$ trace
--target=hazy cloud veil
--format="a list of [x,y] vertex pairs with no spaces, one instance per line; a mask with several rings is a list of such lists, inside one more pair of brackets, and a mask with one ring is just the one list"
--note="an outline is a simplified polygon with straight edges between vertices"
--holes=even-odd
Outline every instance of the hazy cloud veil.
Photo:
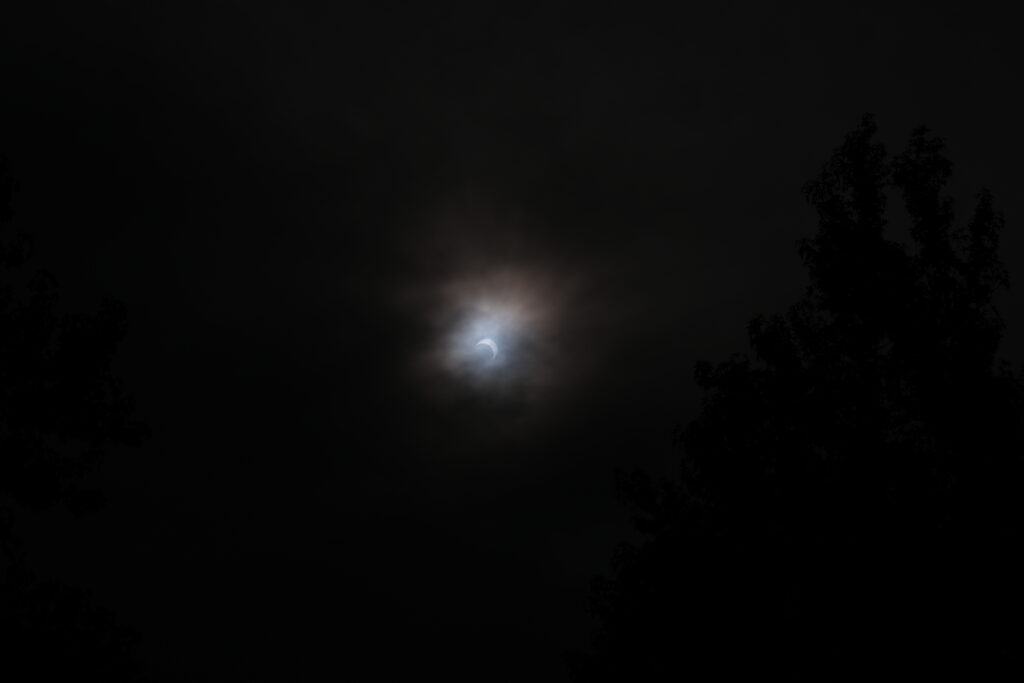
[[[540,229],[521,216],[497,217],[495,210],[479,203],[441,211],[410,239],[415,274],[398,286],[397,304],[401,315],[415,319],[425,334],[421,346],[408,349],[407,378],[424,399],[442,409],[461,406],[502,416],[518,428],[535,420],[563,396],[575,389],[599,357],[602,346],[591,336],[595,318],[595,272],[583,261],[536,247],[530,236]],[[492,338],[500,349],[494,358],[476,343],[484,338]]]

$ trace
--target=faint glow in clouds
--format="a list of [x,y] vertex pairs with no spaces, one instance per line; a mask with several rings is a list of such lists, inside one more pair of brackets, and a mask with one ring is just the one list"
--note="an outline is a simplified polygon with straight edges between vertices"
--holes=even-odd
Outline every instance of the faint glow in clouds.
[[571,260],[532,245],[529,238],[543,231],[530,221],[505,210],[501,218],[484,202],[466,202],[450,210],[440,210],[408,244],[410,260],[421,267],[396,293],[400,312],[414,320],[421,335],[409,348],[407,376],[434,405],[454,408],[452,415],[473,407],[504,420],[518,427],[545,414],[553,402],[566,395],[595,359],[594,345],[580,343],[589,338],[590,322],[607,318],[601,298],[593,295],[593,271],[574,256]]
[[537,382],[536,374],[543,365],[544,332],[547,325],[548,312],[528,276],[510,270],[452,281],[444,287],[442,295],[449,310],[445,317],[448,328],[442,332],[440,362],[450,373],[480,382],[515,381],[530,384]]

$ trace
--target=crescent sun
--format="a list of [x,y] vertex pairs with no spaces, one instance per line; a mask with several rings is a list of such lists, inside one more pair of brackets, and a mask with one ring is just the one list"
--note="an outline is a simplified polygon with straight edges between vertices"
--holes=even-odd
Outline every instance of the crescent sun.
[[488,347],[491,352],[491,358],[492,360],[497,357],[498,351],[498,347],[496,343],[490,338],[483,338],[475,344],[478,346],[483,345]]

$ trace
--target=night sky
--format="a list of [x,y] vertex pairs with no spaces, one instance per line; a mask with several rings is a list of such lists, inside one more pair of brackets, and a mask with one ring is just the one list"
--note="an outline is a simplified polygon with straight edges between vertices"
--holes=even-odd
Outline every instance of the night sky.
[[[38,572],[80,586],[142,637],[140,656],[159,680],[287,680],[375,665],[378,677],[423,670],[483,680],[567,680],[560,653],[587,645],[590,578],[607,572],[615,544],[632,538],[627,511],[615,499],[616,468],[670,474],[676,466],[672,428],[693,418],[701,402],[692,366],[747,350],[746,324],[755,314],[782,311],[808,284],[794,245],[816,227],[800,191],[865,112],[875,114],[883,143],[896,152],[922,122],[946,140],[954,167],[953,194],[965,202],[986,185],[1008,218],[1001,251],[1015,286],[1024,270],[1021,70],[1014,22],[980,2],[939,9],[932,3],[702,3],[654,11],[631,4],[199,2],[26,2],[0,11],[0,148],[16,181],[14,224],[34,237],[36,263],[58,277],[66,311],[94,311],[104,296],[126,303],[130,327],[113,364],[153,436],[140,448],[114,448],[90,482],[108,496],[104,510],[79,519],[58,508],[24,521],[26,542]],[[1008,326],[1001,355],[1019,362],[1024,330],[1019,285],[998,300]],[[491,361],[475,341],[493,336],[500,349]]]

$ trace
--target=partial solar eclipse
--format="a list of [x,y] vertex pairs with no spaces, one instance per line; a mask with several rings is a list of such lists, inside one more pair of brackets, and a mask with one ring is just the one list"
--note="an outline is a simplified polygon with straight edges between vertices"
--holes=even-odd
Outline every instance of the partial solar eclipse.
[[490,338],[486,338],[479,340],[476,344],[476,346],[485,346],[489,348],[491,355],[491,360],[495,359],[498,354],[498,347],[496,343]]

